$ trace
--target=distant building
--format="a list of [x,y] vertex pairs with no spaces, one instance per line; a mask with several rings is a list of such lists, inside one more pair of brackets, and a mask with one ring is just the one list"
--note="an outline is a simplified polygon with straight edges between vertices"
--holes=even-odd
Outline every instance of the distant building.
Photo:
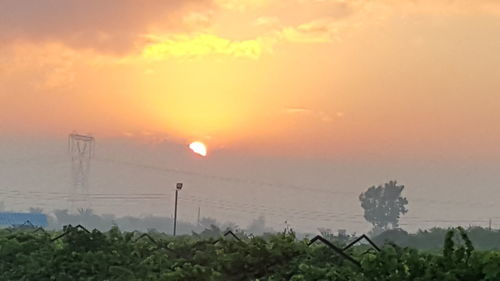
[[0,226],[21,227],[47,227],[48,223],[46,214],[36,213],[18,213],[4,212],[0,212]]

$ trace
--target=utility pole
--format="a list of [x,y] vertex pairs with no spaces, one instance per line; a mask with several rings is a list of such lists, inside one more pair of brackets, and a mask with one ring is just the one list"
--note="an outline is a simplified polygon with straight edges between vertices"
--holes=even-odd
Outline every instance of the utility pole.
[[174,216],[174,221],[173,232],[173,236],[176,236],[176,230],[177,218],[177,214],[178,196],[178,192],[182,189],[183,185],[182,183],[177,183],[176,188],[175,195],[175,199]]
[[489,229],[491,232],[492,228],[492,220],[490,217],[489,222]]
[[199,228],[200,224],[200,207],[198,207],[197,220],[197,225]]

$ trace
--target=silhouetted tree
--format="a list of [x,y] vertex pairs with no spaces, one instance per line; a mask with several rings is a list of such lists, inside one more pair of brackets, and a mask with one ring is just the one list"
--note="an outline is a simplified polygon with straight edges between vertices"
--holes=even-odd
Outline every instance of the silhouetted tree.
[[231,222],[227,222],[225,223],[220,227],[225,231],[226,231],[230,230],[234,232],[238,231],[240,229],[238,225],[235,223]]
[[219,224],[215,219],[207,217],[203,217],[199,222],[199,224],[203,229],[207,229],[212,227],[212,225],[216,226],[220,225]]
[[345,246],[350,240],[355,239],[355,234],[349,235],[345,229],[339,229],[337,234],[333,233],[332,229],[326,228],[318,228],[318,232],[319,231],[321,236],[326,239],[332,242],[338,246]]
[[208,228],[207,228],[200,233],[199,236],[205,238],[220,238],[223,234],[223,233],[219,227],[213,224]]
[[256,235],[260,235],[264,233],[268,233],[273,232],[273,229],[267,226],[266,225],[264,216],[260,216],[256,219],[254,219],[246,229],[246,232]]
[[406,205],[408,204],[407,198],[400,196],[405,186],[401,185],[397,185],[397,181],[391,181],[382,185],[370,187],[366,192],[360,194],[359,199],[364,210],[364,218],[373,225],[373,232],[376,233],[392,228],[397,228],[399,225],[399,220],[401,215],[407,213]]
[[91,209],[84,208],[80,208],[77,210],[79,215],[82,217],[89,217],[94,215],[93,210]]

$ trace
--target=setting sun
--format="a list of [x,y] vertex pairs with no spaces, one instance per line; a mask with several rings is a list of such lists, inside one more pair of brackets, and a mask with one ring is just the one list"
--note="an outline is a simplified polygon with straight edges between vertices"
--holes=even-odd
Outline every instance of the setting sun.
[[193,152],[197,154],[205,157],[207,154],[207,149],[206,145],[201,142],[195,141],[197,142],[192,142],[189,146],[189,147]]
[[[49,0],[0,0],[0,196],[0,241],[24,240],[26,225],[53,237],[62,231],[71,234],[54,246],[33,248],[6,263],[0,257],[0,280],[34,280],[41,269],[45,275],[70,276],[83,280],[111,279],[158,280],[165,276],[198,276],[197,280],[301,280],[331,280],[341,272],[346,280],[441,280],[444,275],[454,280],[500,280],[500,225],[500,169],[500,0],[151,0],[147,1]],[[95,248],[103,258],[98,267],[86,252],[73,256],[73,245],[97,236],[105,248]],[[168,264],[154,255],[146,264],[136,253],[149,241],[168,250],[173,251]],[[322,261],[330,249],[307,248],[303,240],[313,235],[343,257]],[[153,230],[157,239],[123,246],[122,238]],[[221,229],[233,236],[226,242],[212,246]],[[339,250],[327,241],[355,241]],[[130,232],[115,239],[115,229]],[[189,258],[190,266],[174,266]],[[72,227],[81,224],[93,233]],[[239,248],[230,239],[250,246]],[[287,259],[268,259],[270,254]],[[55,258],[66,263],[52,263]]]

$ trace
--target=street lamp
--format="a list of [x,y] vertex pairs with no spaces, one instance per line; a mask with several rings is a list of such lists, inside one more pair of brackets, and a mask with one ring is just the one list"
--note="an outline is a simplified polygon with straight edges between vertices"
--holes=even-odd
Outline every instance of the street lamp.
[[174,236],[176,236],[176,232],[177,216],[177,208],[178,196],[178,192],[182,189],[183,185],[183,183],[177,183],[176,186],[175,197],[175,201],[174,218],[173,235]]

